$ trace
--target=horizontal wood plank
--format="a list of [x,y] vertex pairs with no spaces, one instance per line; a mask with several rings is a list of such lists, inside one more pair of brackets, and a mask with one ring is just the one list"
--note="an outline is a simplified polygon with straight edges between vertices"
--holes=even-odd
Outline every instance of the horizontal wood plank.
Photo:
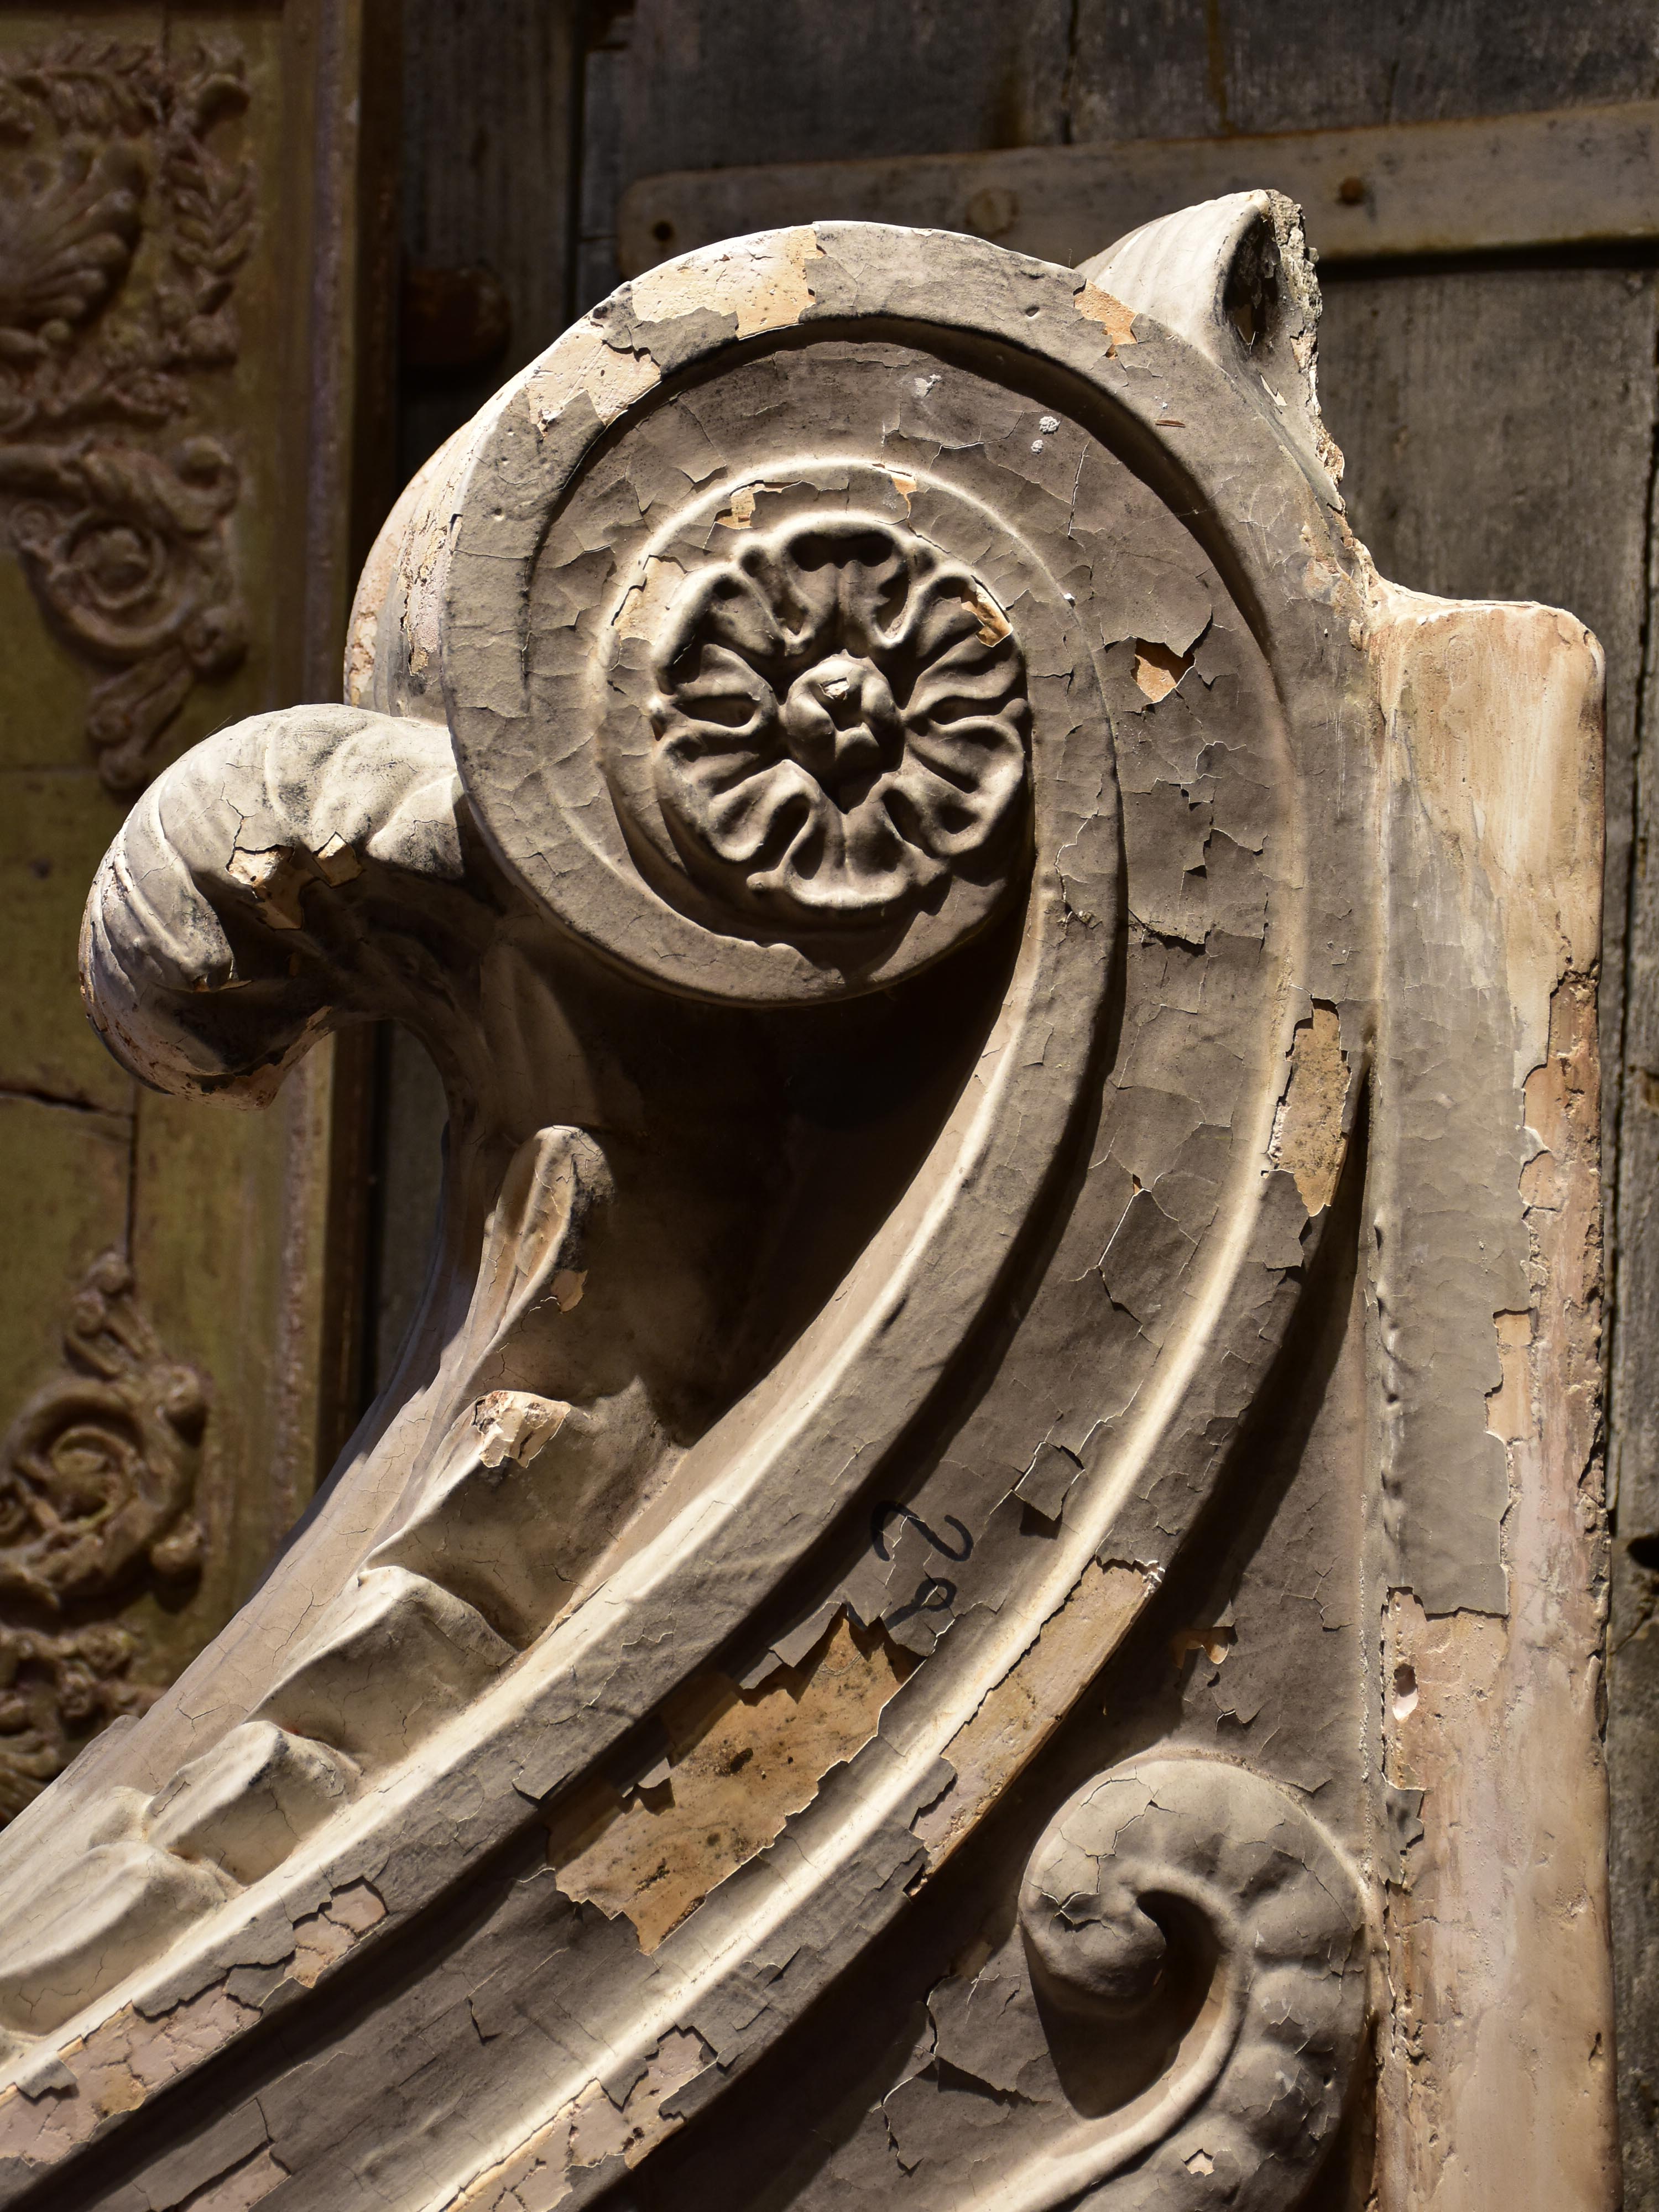
[[1303,205],[1310,241],[1326,262],[1634,240],[1659,237],[1659,102],[1644,101],[1504,117],[1243,137],[1130,141],[890,159],[809,162],[673,173],[639,179],[623,197],[619,223],[620,265],[630,276],[693,247],[758,229],[831,218],[890,222],[971,233],[1051,261],[1073,264],[1149,220],[1203,199],[1265,185],[1284,191]]

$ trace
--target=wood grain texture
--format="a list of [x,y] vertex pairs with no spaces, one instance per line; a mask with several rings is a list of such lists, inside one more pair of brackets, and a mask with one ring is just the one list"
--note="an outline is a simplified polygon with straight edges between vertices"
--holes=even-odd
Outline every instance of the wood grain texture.
[[678,0],[641,0],[613,12],[590,58],[583,165],[581,308],[611,289],[619,276],[614,242],[620,197],[636,179],[666,169],[1065,143],[1067,139],[1073,0],[1037,0],[1014,10],[987,0],[926,0],[898,10],[868,3],[828,11],[812,0],[701,9]]
[[1617,1143],[1607,1182],[1616,1240],[1611,1320],[1610,1463],[1615,1534],[1611,1571],[1607,1734],[1612,1786],[1615,1956],[1620,1978],[1620,2072],[1627,2204],[1641,2212],[1659,2203],[1659,894],[1654,842],[1659,806],[1652,599],[1656,529],[1654,459],[1640,478],[1647,506],[1647,542],[1640,659],[1634,671],[1637,706],[1631,776],[1626,868],[1628,901],[1620,1045]]
[[85,890],[119,813],[89,764],[51,770],[0,770],[0,933],[16,981],[0,999],[0,1089],[121,1113],[130,1111],[131,1082],[107,1055],[79,1011],[75,948]]
[[642,179],[623,195],[617,247],[624,272],[636,275],[672,255],[764,227],[824,219],[884,220],[990,237],[1010,249],[1069,265],[1089,259],[1108,240],[1200,200],[1269,186],[1301,206],[1308,240],[1322,266],[1395,257],[1522,251],[1659,239],[1659,103],[1630,102],[1511,115],[1326,130],[1099,143],[982,152],[679,171]]
[[507,291],[512,325],[501,355],[477,369],[409,379],[404,386],[398,477],[400,483],[487,398],[505,374],[552,343],[570,317],[573,165],[578,86],[575,0],[494,0],[487,11],[457,9],[442,0],[405,0],[401,242],[407,266],[418,269],[490,268]]
[[6,1214],[6,1243],[15,1258],[0,1281],[0,1401],[8,1416],[55,1367],[69,1294],[93,1257],[102,1250],[122,1246],[126,1237],[131,1143],[131,1115],[80,1109],[70,1104],[12,1095],[0,1097],[0,1145],[10,1171]]
[[1173,0],[1135,9],[1117,0],[1079,0],[1076,31],[1075,138],[1085,139],[1308,129],[1488,114],[1645,96],[1657,84],[1653,11],[1640,0],[1615,0],[1585,9],[1556,8],[1543,0],[1506,9],[1468,0],[1443,7],[1398,0],[1372,8],[1333,7],[1309,0]]

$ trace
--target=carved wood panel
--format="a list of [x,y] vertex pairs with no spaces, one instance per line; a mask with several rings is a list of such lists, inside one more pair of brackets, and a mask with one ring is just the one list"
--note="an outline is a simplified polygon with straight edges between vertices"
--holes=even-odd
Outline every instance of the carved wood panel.
[[152,44],[70,32],[43,48],[10,53],[0,65],[0,134],[10,153],[3,180],[10,281],[0,305],[0,343],[6,386],[0,475],[11,545],[49,623],[75,657],[95,670],[86,726],[105,782],[116,793],[141,786],[155,743],[198,679],[228,674],[246,653],[247,623],[232,565],[228,519],[241,496],[240,472],[230,451],[192,421],[204,376],[236,365],[241,349],[236,281],[253,246],[258,213],[252,163],[222,152],[227,125],[245,117],[250,99],[246,58],[234,40],[201,44],[187,58]]
[[[266,10],[0,9],[0,613],[8,647],[0,687],[0,919],[9,957],[0,1001],[0,1127],[9,1267],[0,1291],[0,1413],[9,1502],[0,1553],[0,1626],[10,1718],[0,1723],[0,1816],[8,1816],[106,1719],[142,1709],[210,1638],[246,1592],[339,1443],[352,1387],[338,1325],[350,1310],[328,1283],[343,1069],[325,1058],[267,1121],[189,1119],[111,1063],[76,1012],[71,988],[86,872],[150,775],[216,726],[314,690],[337,653],[351,562],[351,482],[365,304],[385,282],[363,253],[359,155],[381,126],[354,106],[370,11],[300,3]],[[44,1438],[52,1403],[91,1401],[84,1310],[114,1296],[124,1336],[194,1379],[190,1490],[200,1541],[155,1558],[128,1555],[114,1535],[137,1498],[173,1494],[176,1456],[167,1425],[117,1411]],[[30,1562],[70,1532],[104,1563],[60,1587]],[[105,1375],[104,1400],[130,1383]]]

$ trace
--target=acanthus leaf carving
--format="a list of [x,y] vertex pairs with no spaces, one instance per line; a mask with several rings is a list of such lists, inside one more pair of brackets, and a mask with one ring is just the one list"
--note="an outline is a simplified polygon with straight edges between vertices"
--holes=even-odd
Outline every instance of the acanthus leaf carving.
[[96,1261],[74,1297],[64,1336],[65,1369],[25,1401],[0,1441],[0,1817],[11,1817],[67,1764],[89,1731],[113,1717],[143,1711],[156,1692],[130,1672],[142,1649],[137,1634],[117,1617],[122,1602],[146,1581],[178,1590],[200,1566],[203,1535],[192,1513],[208,1407],[204,1388],[195,1370],[169,1358],[133,1298],[131,1271],[118,1253]]
[[252,169],[215,145],[218,127],[246,109],[248,94],[240,56],[204,47],[181,63],[155,46],[69,36],[46,51],[0,64],[0,491],[12,543],[49,623],[94,675],[87,730],[106,783],[119,793],[143,785],[157,741],[198,680],[226,675],[242,659],[247,638],[229,533],[241,483],[235,459],[221,440],[188,427],[196,378],[234,363],[240,344],[232,291],[255,235]]
[[[740,374],[700,388],[696,436],[724,436],[744,465],[653,474],[694,494],[613,502],[607,477],[676,427],[649,414],[586,455],[542,439],[520,553],[502,550],[494,495],[454,496],[441,663],[451,726],[369,708],[299,709],[243,725],[168,769],[133,810],[90,899],[84,967],[95,1019],[129,1066],[173,1088],[258,1103],[317,1034],[343,1021],[392,1013],[430,1039],[453,1089],[451,1263],[434,1279],[426,1352],[356,1469],[313,1526],[331,1565],[311,1576],[301,1544],[261,1593],[275,1638],[220,1672],[213,1741],[190,1744],[191,1835],[229,1838],[237,1781],[276,1759],[336,1792],[244,1892],[245,1845],[203,1842],[231,1894],[198,1892],[204,1942],[385,1824],[411,1789],[422,1818],[504,1843],[522,1812],[681,1789],[683,1818],[617,1818],[601,1849],[574,1838],[558,1864],[653,1974],[602,1999],[617,2078],[641,2078],[690,2022],[743,2016],[720,2045],[735,2081],[777,2029],[744,1997],[757,1943],[810,1960],[793,2003],[808,2003],[973,1832],[1162,1583],[1147,1501],[1100,1480],[1123,1363],[1085,1361],[1066,1409],[1080,1472],[1051,1549],[1028,1536],[1012,1490],[1053,1430],[1044,1351],[1099,1327],[1094,1261],[1110,1243],[1120,1310],[1193,1296],[1203,1240],[1105,1182],[1086,1200],[1088,1259],[1048,1265],[1048,1201],[1101,1081],[1124,936],[1116,716],[1142,709],[1113,692],[1097,640],[1146,636],[1142,596],[1189,555],[1182,526],[1083,426],[1007,441],[998,460],[945,466],[925,424],[892,451],[890,393],[932,390],[927,356],[878,328],[848,370],[835,344],[784,356],[783,453],[744,451],[754,406]],[[829,1652],[824,1753],[847,1778],[797,1777],[769,1749],[781,1823],[700,1822],[702,1759],[742,1760],[751,1714],[817,1702],[777,1672]],[[1184,588],[1221,743],[1271,757],[1271,680],[1211,563]],[[1270,1131],[1287,1000],[1248,961],[1228,1012],[1227,1115]],[[909,1054],[915,1105],[901,1136],[885,1100],[868,1103],[884,1200],[866,1208],[839,1106],[854,1037],[878,1064]],[[1258,1281],[1251,1237],[1230,1231],[1231,1339],[1259,1365],[1294,1303],[1299,1242]],[[1033,1318],[999,1397],[963,1419],[952,1411],[952,1365],[1018,1279]],[[0,1954],[0,2009],[21,2030],[57,2004],[34,1948]],[[774,1850],[800,1856],[767,1934],[743,1916]],[[1249,1218],[1270,1197],[1243,1149],[1208,1205]],[[77,2002],[111,2004],[125,1948],[83,1945]],[[131,1924],[131,1863],[82,1894],[82,1919]],[[1182,1437],[1185,1522],[1216,1455],[1206,1419]],[[1174,1334],[1169,1402],[1207,1392],[1195,1336]],[[1009,1692],[1009,1741],[975,1765],[960,1739]],[[516,422],[498,413],[472,465],[479,481],[516,459]],[[173,1800],[133,1808],[143,1849],[176,1854]],[[536,2087],[542,2113],[574,2112],[588,2091],[580,2069]],[[807,445],[802,427],[842,404],[848,455]],[[919,1416],[957,1426],[948,1453],[911,1455]],[[669,1856],[672,1904],[623,1895]],[[689,1717],[717,1683],[730,1733]],[[974,404],[1006,408],[988,362],[975,371]],[[672,2114],[645,2114],[639,2155],[672,2133]],[[1097,1587],[1103,1553],[1152,1562]],[[1091,463],[1110,489],[1076,500]],[[449,1776],[476,1812],[453,1817]]]

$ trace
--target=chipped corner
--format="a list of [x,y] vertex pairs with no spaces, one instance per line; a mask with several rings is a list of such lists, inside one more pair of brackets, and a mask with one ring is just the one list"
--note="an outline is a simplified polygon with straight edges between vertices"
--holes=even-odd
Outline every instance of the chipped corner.
[[1114,358],[1121,349],[1136,343],[1133,328],[1135,311],[1087,279],[1073,292],[1073,305],[1078,313],[1100,325],[1109,340],[1107,358]]

